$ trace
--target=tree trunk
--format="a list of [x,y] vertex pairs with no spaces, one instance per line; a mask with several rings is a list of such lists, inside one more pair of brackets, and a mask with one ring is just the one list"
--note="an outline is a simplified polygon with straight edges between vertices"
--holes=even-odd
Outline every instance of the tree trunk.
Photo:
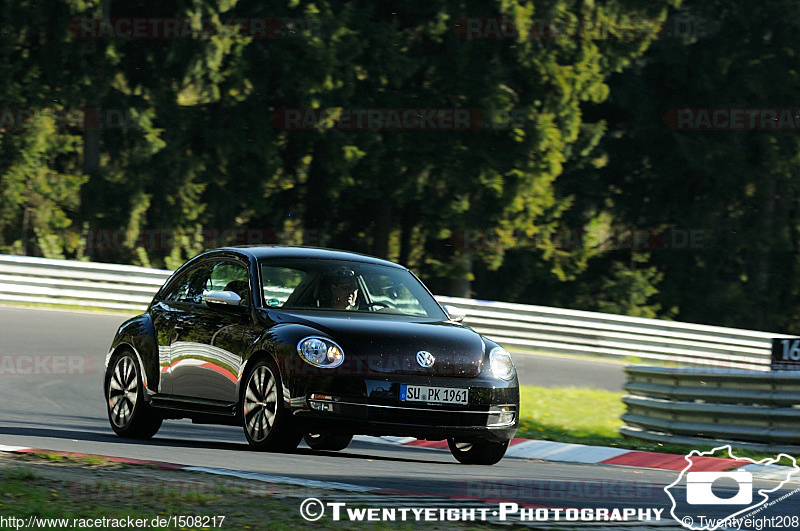
[[401,217],[400,251],[398,261],[401,265],[408,266],[411,252],[411,240],[415,226],[417,206],[408,204],[403,209]]
[[30,221],[30,209],[26,203],[23,210],[22,231],[21,237],[22,249],[22,256],[28,256],[28,236]]
[[450,296],[467,298],[471,297],[471,280],[473,265],[473,257],[471,251],[463,251],[454,257],[454,268],[450,284]]
[[760,201],[758,229],[758,240],[755,281],[755,298],[756,304],[755,321],[756,329],[763,329],[765,320],[765,306],[770,304],[770,287],[771,263],[774,240],[774,222],[776,207],[776,178],[774,174],[768,172],[764,179]]
[[[95,123],[90,117],[86,122],[88,125],[85,130],[83,136],[84,143],[83,148],[83,173],[87,175],[92,179],[96,178],[99,172],[100,160],[100,137],[99,122]],[[90,110],[99,119],[101,108],[98,106]]]
[[329,195],[329,185],[325,165],[326,155],[325,140],[317,140],[314,144],[312,158],[308,172],[304,202],[303,237],[303,245],[324,246],[331,236],[327,234],[329,226],[327,222],[334,213],[335,208]]
[[372,254],[382,258],[388,258],[389,250],[389,241],[393,225],[393,214],[394,210],[391,195],[387,190],[382,190],[381,197],[375,204],[375,228],[372,245]]

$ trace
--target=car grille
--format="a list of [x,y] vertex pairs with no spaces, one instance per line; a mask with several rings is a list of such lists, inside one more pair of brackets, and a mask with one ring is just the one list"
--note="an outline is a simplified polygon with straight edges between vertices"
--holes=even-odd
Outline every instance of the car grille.
[[369,408],[368,415],[368,420],[374,422],[398,423],[425,426],[487,426],[488,412],[467,413],[460,411],[431,411],[397,408]]

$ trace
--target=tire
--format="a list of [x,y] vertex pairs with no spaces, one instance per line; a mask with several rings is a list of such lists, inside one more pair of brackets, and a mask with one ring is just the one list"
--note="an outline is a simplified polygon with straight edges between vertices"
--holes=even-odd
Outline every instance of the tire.
[[158,431],[164,419],[145,401],[145,393],[137,359],[131,351],[126,350],[113,359],[106,376],[105,388],[107,412],[111,426],[115,433],[122,437],[141,439],[147,439],[153,437]]
[[309,447],[314,450],[340,451],[345,449],[351,442],[353,438],[353,434],[320,433],[316,434],[308,433],[304,435],[304,440]]
[[504,456],[508,447],[509,441],[505,441],[500,443],[480,440],[476,441],[457,441],[453,439],[448,439],[448,446],[453,456],[462,464],[491,465],[495,464],[501,460]]
[[246,440],[254,449],[265,451],[294,451],[302,438],[303,433],[294,426],[289,412],[285,409],[283,399],[283,388],[279,373],[272,359],[261,359],[248,372],[245,378],[239,408]]

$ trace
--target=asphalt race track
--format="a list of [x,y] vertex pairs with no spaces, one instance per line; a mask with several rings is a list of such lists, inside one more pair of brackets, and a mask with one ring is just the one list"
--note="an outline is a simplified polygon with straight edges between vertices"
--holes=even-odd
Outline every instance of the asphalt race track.
[[[186,421],[167,421],[153,440],[135,443],[116,437],[108,425],[101,387],[103,359],[117,326],[126,318],[116,315],[0,307],[0,445],[30,447],[250,471],[275,475],[378,487],[433,495],[506,500],[541,506],[591,508],[664,508],[662,526],[681,528],[669,517],[670,501],[662,489],[676,479],[677,472],[632,467],[562,463],[508,457],[493,467],[459,465],[448,452],[356,441],[344,452],[313,452],[303,445],[292,455],[250,452],[240,428],[194,425]],[[623,380],[621,364],[527,355],[514,356],[524,384],[593,386],[618,389]],[[31,355],[34,360],[52,356],[37,369],[16,375],[2,359]],[[769,515],[800,515],[800,497],[792,496],[770,508]],[[50,370],[59,367],[59,357],[64,355],[76,374]],[[796,479],[780,491],[791,492],[797,485]]]

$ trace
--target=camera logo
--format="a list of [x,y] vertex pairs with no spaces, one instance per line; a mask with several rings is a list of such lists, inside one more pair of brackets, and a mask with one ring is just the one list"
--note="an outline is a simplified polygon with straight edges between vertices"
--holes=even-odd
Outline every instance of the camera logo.
[[[686,476],[686,498],[688,503],[694,505],[748,505],[752,503],[753,477],[751,473],[744,471],[736,471],[734,472],[688,472]],[[739,490],[732,498],[721,498],[712,491],[712,485],[717,481],[725,478],[730,478],[738,484]]]
[[800,489],[788,492],[785,486],[800,475],[800,469],[794,457],[781,453],[775,458],[766,458],[758,461],[745,457],[734,456],[730,444],[707,451],[692,450],[685,458],[687,465],[673,482],[663,489],[671,501],[670,514],[683,528],[700,531],[715,531],[722,528],[739,528],[746,519],[767,517],[772,507],[796,492],[800,493]]

